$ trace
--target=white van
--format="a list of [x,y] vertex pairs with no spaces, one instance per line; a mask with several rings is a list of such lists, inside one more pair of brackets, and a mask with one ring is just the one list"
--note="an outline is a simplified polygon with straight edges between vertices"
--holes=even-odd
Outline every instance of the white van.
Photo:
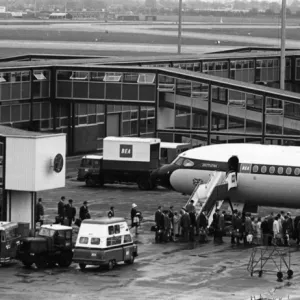
[[105,217],[97,219],[86,219],[81,224],[74,250],[73,261],[79,263],[80,269],[85,269],[86,265],[105,265],[110,271],[114,266],[115,264],[122,261],[131,265],[137,255],[137,245],[133,243],[133,239],[128,227],[127,223],[124,218],[116,217],[111,218]]

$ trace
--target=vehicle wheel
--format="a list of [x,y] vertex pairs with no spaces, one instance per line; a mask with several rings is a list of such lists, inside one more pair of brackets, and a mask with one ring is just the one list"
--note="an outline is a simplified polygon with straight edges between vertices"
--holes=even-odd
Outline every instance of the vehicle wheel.
[[289,270],[287,271],[288,279],[292,278],[293,274],[293,271],[289,269]]
[[111,259],[108,263],[107,268],[109,271],[113,269],[114,265],[113,259],[112,261]]
[[38,269],[43,269],[47,267],[47,260],[45,256],[43,255],[40,255],[36,256],[36,259],[35,264]]
[[32,262],[22,261],[23,265],[26,267],[31,267],[33,263]]
[[82,263],[79,263],[79,266],[81,270],[84,270],[86,268],[86,264]]
[[71,265],[72,261],[73,253],[70,251],[66,252],[61,253],[61,254],[59,258],[58,263],[60,267],[69,267]]
[[125,263],[129,264],[133,264],[134,263],[134,259],[135,259],[133,255],[134,254],[131,254],[130,259],[125,261]]
[[263,273],[263,271],[261,269],[259,272],[259,277],[261,277]]
[[277,276],[278,280],[282,280],[283,276],[283,273],[281,272],[277,272]]
[[137,183],[138,183],[138,186],[140,190],[150,190],[152,189],[152,185],[150,179],[148,178],[142,178],[140,179],[139,179]]
[[85,183],[86,181],[86,186],[91,187],[95,186],[95,182],[90,176],[88,178],[87,176]]

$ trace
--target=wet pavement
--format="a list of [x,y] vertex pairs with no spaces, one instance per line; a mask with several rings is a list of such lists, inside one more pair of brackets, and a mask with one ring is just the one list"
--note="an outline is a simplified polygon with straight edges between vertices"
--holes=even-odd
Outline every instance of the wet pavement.
[[256,272],[252,278],[247,270],[252,248],[241,246],[232,248],[229,238],[225,238],[223,244],[216,244],[210,239],[209,243],[201,244],[197,242],[192,243],[172,242],[160,244],[155,244],[154,235],[150,230],[153,224],[154,212],[159,204],[167,208],[172,204],[177,211],[186,203],[188,197],[174,192],[161,189],[146,192],[138,190],[135,185],[122,186],[118,185],[111,185],[104,188],[88,188],[81,183],[74,180],[74,173],[70,172],[65,188],[39,193],[37,197],[42,197],[45,206],[46,222],[53,222],[56,212],[58,199],[63,195],[68,199],[72,198],[78,214],[80,205],[84,200],[88,200],[92,218],[98,217],[107,213],[111,205],[115,206],[116,215],[129,219],[132,202],[136,204],[143,213],[144,219],[138,235],[133,237],[138,245],[139,255],[132,266],[120,263],[111,271],[101,268],[91,266],[82,272],[75,263],[68,268],[50,268],[42,271],[34,268],[26,268],[16,261],[0,268],[0,300],[26,299],[51,300],[57,298],[61,300],[79,299],[156,299],[248,299],[252,296],[264,295],[270,299],[281,297],[294,296],[300,295],[300,290],[298,286],[300,275],[299,253],[296,247],[291,247],[291,268],[294,272],[293,279],[287,279],[286,268],[282,268],[284,279],[281,283],[277,281],[276,268],[273,263],[269,263],[264,267],[274,273],[264,273],[260,278]]

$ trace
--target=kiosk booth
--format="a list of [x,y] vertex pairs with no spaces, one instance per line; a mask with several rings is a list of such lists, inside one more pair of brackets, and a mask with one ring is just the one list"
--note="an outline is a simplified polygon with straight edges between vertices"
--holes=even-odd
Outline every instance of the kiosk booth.
[[2,156],[0,163],[0,174],[2,191],[1,212],[1,220],[13,222],[25,222],[30,224],[30,229],[35,229],[35,212],[37,192],[50,189],[60,188],[65,186],[65,181],[66,141],[66,135],[62,133],[57,134],[25,131],[0,125],[0,149]]

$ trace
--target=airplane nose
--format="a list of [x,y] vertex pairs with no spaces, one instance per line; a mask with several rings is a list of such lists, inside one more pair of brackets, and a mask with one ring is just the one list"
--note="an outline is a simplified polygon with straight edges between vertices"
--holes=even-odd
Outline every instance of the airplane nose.
[[170,177],[173,171],[179,168],[178,166],[173,164],[168,164],[170,165],[165,165],[154,171],[151,175],[152,179],[156,184],[164,187],[169,189],[173,189],[173,188],[170,182]]

